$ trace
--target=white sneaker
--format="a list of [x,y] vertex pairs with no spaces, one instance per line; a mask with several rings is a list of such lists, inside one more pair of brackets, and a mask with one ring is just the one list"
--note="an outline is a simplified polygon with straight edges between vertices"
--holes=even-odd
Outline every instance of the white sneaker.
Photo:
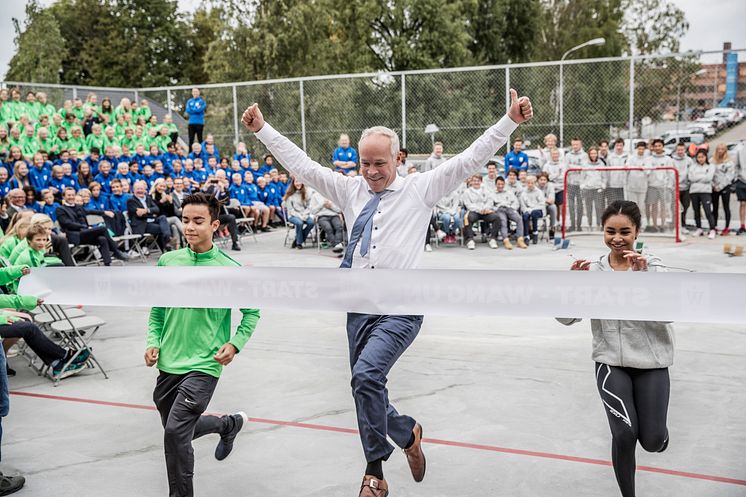
[[426,244],[425,247],[425,252],[432,252],[432,248],[430,244]]
[[716,230],[710,230],[709,234],[708,235],[708,239],[715,239],[717,234]]
[[490,239],[488,243],[489,247],[492,249],[496,249],[498,248],[498,244],[497,243],[494,239]]
[[681,227],[680,230],[681,233],[685,235],[690,233],[690,232],[687,228],[683,227]]
[[446,237],[446,233],[442,230],[438,230],[437,233],[438,240],[441,241]]
[[699,237],[703,235],[703,231],[701,228],[697,228],[694,233],[693,236],[695,237]]
[[467,249],[472,250],[476,249],[475,248],[475,244],[474,240],[469,240],[466,245]]

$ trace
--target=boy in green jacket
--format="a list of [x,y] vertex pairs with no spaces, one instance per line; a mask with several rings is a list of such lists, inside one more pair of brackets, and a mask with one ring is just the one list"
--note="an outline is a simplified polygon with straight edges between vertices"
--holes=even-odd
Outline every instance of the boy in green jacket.
[[[220,417],[202,415],[211,400],[223,367],[229,364],[252,335],[259,317],[259,311],[255,309],[241,309],[243,316],[235,335],[231,337],[231,309],[153,307],[150,313],[145,362],[148,367],[156,365],[160,372],[153,395],[154,402],[160,414],[165,431],[164,442],[170,497],[193,497],[193,460],[192,440],[211,433],[220,434],[220,440],[215,451],[215,458],[222,461],[231,453],[234,440],[248,418],[243,412]],[[185,198],[182,203],[182,220],[188,247],[163,254],[158,262],[158,266],[237,266],[241,265],[216,248],[212,241],[214,232],[218,229],[220,204],[213,196],[197,193]]]

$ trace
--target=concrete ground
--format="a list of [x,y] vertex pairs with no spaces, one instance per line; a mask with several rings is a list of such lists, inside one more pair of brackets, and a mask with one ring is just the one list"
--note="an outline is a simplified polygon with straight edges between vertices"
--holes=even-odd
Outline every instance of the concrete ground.
[[[590,352],[591,336],[587,322],[567,328],[551,320],[530,318],[531,309],[526,309],[526,319],[506,319],[427,317],[419,337],[390,375],[390,395],[398,410],[415,416],[425,427],[428,476],[422,484],[412,482],[402,452],[396,451],[385,466],[392,496],[520,496],[591,497],[619,495],[609,461],[611,436],[596,389]],[[364,467],[350,391],[344,315],[336,313],[300,313],[290,310],[264,312],[253,339],[224,373],[209,409],[215,413],[245,409],[253,419],[239,437],[233,455],[222,463],[212,456],[217,439],[209,436],[195,442],[195,487],[197,496],[326,497],[356,497]],[[25,474],[29,482],[19,496],[97,497],[167,496],[161,425],[150,400],[157,372],[142,365],[147,309],[86,308],[108,321],[93,345],[110,374],[108,381],[94,371],[64,380],[57,388],[24,365],[22,358],[9,359],[19,375],[11,379],[11,413],[3,422],[3,472]],[[746,394],[746,331],[743,326],[677,324],[677,356],[673,369],[669,424],[671,443],[665,454],[650,454],[638,449],[638,493],[643,496],[746,497]],[[573,257],[596,256],[605,250],[599,237],[578,237],[569,251],[554,252],[545,244],[523,251],[491,250],[481,243],[473,253],[457,247],[442,247],[424,256],[423,267],[559,269],[568,267]],[[653,239],[648,246],[668,264],[706,271],[746,273],[746,259],[722,255],[722,240],[699,239],[677,245],[665,239]],[[259,266],[337,266],[339,260],[315,249],[298,251],[282,248],[283,231],[260,235],[258,244],[245,240],[243,252],[230,254],[243,263]],[[728,241],[746,243],[746,236]]]

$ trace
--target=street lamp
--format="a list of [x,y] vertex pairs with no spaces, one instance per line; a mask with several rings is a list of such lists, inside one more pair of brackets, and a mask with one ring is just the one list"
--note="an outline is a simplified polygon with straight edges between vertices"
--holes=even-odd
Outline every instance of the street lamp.
[[690,74],[684,78],[682,78],[678,81],[677,88],[677,99],[676,130],[677,136],[678,138],[680,120],[680,116],[681,108],[680,110],[681,91],[682,81],[690,79],[695,76],[699,76],[704,74],[708,71],[703,68]]
[[605,44],[605,38],[595,38],[572,48],[564,53],[560,60],[560,74],[559,97],[559,122],[560,129],[559,134],[560,148],[564,145],[563,139],[564,131],[564,122],[563,95],[564,91],[563,72],[563,63],[567,56],[571,53],[585,47],[601,45]]
[[425,129],[425,133],[430,135],[431,137],[431,141],[434,147],[435,137],[434,139],[435,134],[439,132],[440,131],[439,127],[435,124],[428,124]]

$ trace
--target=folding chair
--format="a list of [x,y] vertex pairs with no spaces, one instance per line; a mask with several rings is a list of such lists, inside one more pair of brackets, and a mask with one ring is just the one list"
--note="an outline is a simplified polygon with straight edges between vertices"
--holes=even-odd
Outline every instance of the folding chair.
[[[46,307],[56,320],[50,324],[50,329],[63,337],[59,346],[72,348],[76,351],[63,366],[63,371],[73,362],[82,351],[88,351],[89,355],[86,365],[92,368],[98,368],[105,378],[108,379],[108,375],[92,351],[90,344],[98,330],[106,323],[99,317],[88,315],[77,317],[71,317],[68,313],[72,314],[71,310],[58,305],[47,305]],[[50,377],[57,387],[61,378],[50,373],[50,368],[46,366],[42,368],[42,373]]]
[[[254,217],[242,217],[240,218],[236,218],[238,233],[240,239],[244,236],[251,236],[256,244],[257,243],[257,239],[254,231],[252,227],[254,222]],[[230,199],[228,207],[232,209],[238,209],[244,216],[242,207],[238,199]]]

